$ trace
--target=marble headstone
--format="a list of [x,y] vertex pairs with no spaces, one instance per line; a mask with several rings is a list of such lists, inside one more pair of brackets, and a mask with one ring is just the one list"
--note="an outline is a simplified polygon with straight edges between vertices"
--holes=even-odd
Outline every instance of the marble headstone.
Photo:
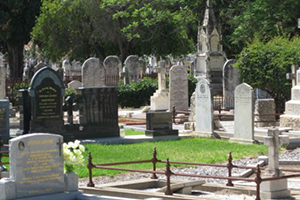
[[81,87],[82,87],[82,83],[80,81],[74,80],[68,83],[68,88],[78,89],[76,88]]
[[109,57],[105,58],[104,62],[103,62],[105,70],[105,85],[108,86],[118,86],[119,80],[119,72],[122,66],[122,62],[120,60],[117,56],[107,56]]
[[139,57],[135,55],[131,55],[127,57],[124,63],[126,65],[124,66],[125,72],[124,83],[127,84],[128,84],[132,81],[137,82],[139,80],[140,76],[140,68]]
[[169,110],[171,110],[174,105],[176,110],[188,110],[188,88],[187,71],[185,67],[183,66],[179,66],[175,65],[170,69],[169,80]]
[[10,178],[15,181],[16,189],[16,197],[18,198],[42,195],[64,192],[64,179],[62,145],[63,137],[59,135],[37,133],[39,134],[31,134],[18,137],[10,140],[10,152],[9,152],[11,172]]
[[247,84],[245,83],[241,83],[243,84],[238,85],[235,90],[235,103],[234,122],[235,126],[234,127],[234,137],[229,140],[244,143],[253,143],[254,141],[254,107],[253,88]]
[[234,108],[234,91],[236,87],[237,86],[241,83],[238,71],[235,69],[234,69],[233,65],[236,61],[234,59],[230,59],[224,64],[223,71],[223,85],[224,103],[224,108],[226,108],[230,109]]
[[212,94],[211,94],[209,82],[205,79],[203,78],[199,78],[196,88],[196,95],[195,99],[196,109],[196,123],[195,134],[202,136],[208,137],[212,137],[214,128],[213,123],[213,109]]
[[89,58],[83,63],[82,68],[82,86],[85,87],[98,87],[105,86],[105,68],[104,70],[103,62],[96,58]]
[[69,61],[68,60],[64,60],[62,64],[62,67],[64,71],[64,76],[68,76],[67,77],[71,76],[71,65]]

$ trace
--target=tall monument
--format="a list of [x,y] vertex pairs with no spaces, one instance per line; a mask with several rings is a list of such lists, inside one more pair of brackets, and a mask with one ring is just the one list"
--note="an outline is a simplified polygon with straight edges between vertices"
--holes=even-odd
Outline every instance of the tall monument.
[[220,25],[217,21],[213,9],[212,0],[207,0],[207,7],[205,11],[204,19],[202,25],[198,27],[198,38],[196,60],[196,68],[195,72],[197,77],[202,77],[209,81],[212,88],[218,90],[222,91],[222,72],[223,66],[226,60],[226,56],[223,51],[222,42],[222,38]]

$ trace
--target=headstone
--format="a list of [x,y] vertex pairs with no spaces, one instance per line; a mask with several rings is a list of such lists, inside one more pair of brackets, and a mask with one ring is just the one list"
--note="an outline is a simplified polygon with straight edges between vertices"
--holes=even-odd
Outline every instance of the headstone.
[[42,68],[46,66],[44,62],[42,61],[40,62],[36,65],[33,67],[33,69],[34,73],[35,73]]
[[76,133],[75,138],[94,138],[115,137],[119,137],[118,114],[118,88],[111,86],[107,86],[105,87],[99,87],[87,88],[81,87],[77,89],[77,94],[80,95],[79,104],[79,123],[82,129],[72,132]]
[[146,63],[144,59],[139,59],[140,71],[140,78],[143,78],[145,73],[146,73]]
[[171,111],[174,105],[176,110],[188,110],[188,88],[187,71],[185,67],[183,66],[178,66],[176,65],[171,68],[169,78],[169,110]]
[[252,87],[245,83],[241,83],[243,84],[238,85],[235,90],[235,100],[234,125],[235,123],[234,130],[234,137],[229,140],[231,141],[245,143],[254,143],[254,106],[253,91]]
[[280,127],[290,127],[295,131],[299,131],[300,129],[299,122],[300,124],[300,69],[298,69],[296,75],[296,86],[292,87],[291,96],[291,100],[286,102],[285,105],[285,114],[281,115],[280,118]]
[[62,67],[64,71],[64,76],[66,77],[70,77],[71,75],[71,65],[69,61],[68,60],[64,60],[62,64]]
[[[269,146],[268,147],[268,166],[263,175],[262,174],[262,178],[270,178],[282,176],[284,175],[280,169],[279,168],[279,149],[280,145],[287,144],[289,143],[289,139],[288,136],[284,135],[280,135],[280,132],[278,128],[274,129],[269,129],[268,132],[268,137],[264,138],[264,144]],[[268,181],[263,181],[261,184],[260,197],[263,199],[288,199],[290,196],[290,192],[288,189],[287,183],[287,179],[282,179],[278,180]]]
[[196,95],[195,99],[196,109],[196,123],[195,134],[198,135],[206,137],[212,137],[214,128],[213,123],[213,108],[212,95],[210,90],[210,86],[207,80],[203,78],[199,78],[196,88]]
[[257,99],[255,102],[255,110],[254,114],[256,115],[255,118],[256,124],[255,122],[256,127],[263,127],[270,126],[268,127],[276,126],[275,112],[276,106],[275,108],[275,103],[274,99]]
[[27,89],[23,89],[19,90],[20,94],[22,94],[18,96],[20,96],[19,111],[20,125],[18,133],[18,135],[26,134],[29,133],[30,129],[31,111],[31,99],[29,95],[29,90]]
[[82,86],[85,87],[98,87],[105,86],[105,70],[102,61],[96,58],[89,58],[83,63],[82,68]]
[[9,102],[8,100],[0,99],[0,134],[2,137],[2,138],[7,140],[10,136],[10,132],[9,115]]
[[184,129],[186,130],[190,130],[195,131],[195,123],[196,119],[195,106],[195,92],[193,92],[190,98],[190,112],[188,120],[188,122],[184,122]]
[[82,83],[80,81],[74,80],[69,83],[68,84],[68,88],[70,88],[77,89],[78,87],[82,87]]
[[46,67],[44,67],[37,72],[32,79],[30,85],[29,91],[29,95],[31,99],[31,112],[32,116],[30,126],[30,132],[62,133],[64,124],[63,117],[63,109],[62,111],[63,98],[65,91],[63,83],[61,79],[53,69]]
[[158,73],[158,90],[151,96],[150,101],[151,110],[154,111],[168,110],[169,108],[169,99],[168,94],[166,88],[166,80],[165,73],[166,75],[165,61],[159,61],[158,66],[156,69]]
[[147,135],[145,136],[150,136],[154,137],[157,136],[165,136],[174,135],[178,136],[178,130],[173,130],[172,127],[172,113],[170,112],[148,112],[146,115],[146,121],[147,121],[145,134]]
[[135,55],[131,55],[127,57],[124,63],[125,67],[124,65],[125,74],[124,81],[125,84],[129,84],[132,81],[137,82],[139,80],[140,76],[140,70],[139,61],[139,57]]
[[19,198],[57,193],[64,192],[63,158],[62,149],[62,144],[63,140],[62,136],[50,134],[31,134],[29,135],[21,136],[10,140],[10,153],[9,151],[11,173],[10,178],[15,181],[16,191],[16,197]]
[[4,67],[0,65],[0,99],[5,99],[6,95],[6,69]]
[[237,86],[241,83],[238,71],[235,69],[234,69],[233,65],[236,61],[234,59],[230,59],[224,64],[223,71],[223,89],[224,103],[223,107],[229,109],[233,109],[234,107],[234,91],[236,87]]
[[105,85],[108,86],[118,86],[119,80],[119,71],[122,67],[122,63],[118,57],[116,56],[109,56],[104,60],[105,76]]

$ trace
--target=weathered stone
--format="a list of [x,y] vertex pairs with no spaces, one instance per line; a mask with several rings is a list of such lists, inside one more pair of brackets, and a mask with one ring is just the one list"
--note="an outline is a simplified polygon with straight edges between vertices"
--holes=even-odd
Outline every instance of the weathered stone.
[[82,83],[80,81],[74,80],[69,83],[68,84],[68,88],[76,89],[80,87],[82,87]]
[[105,85],[108,86],[118,86],[119,80],[119,72],[121,71],[122,67],[122,63],[118,57],[116,56],[109,56],[104,60],[105,76]]
[[96,58],[89,58],[83,63],[82,68],[82,86],[85,87],[98,87],[105,86],[105,70],[102,61]]
[[[255,116],[255,121],[259,121],[255,124],[256,126],[256,127],[275,126],[276,126],[275,111],[275,103],[274,99],[257,99],[255,103],[255,110],[254,114],[258,115],[259,116]],[[263,116],[260,116],[261,115]]]
[[124,63],[125,64],[124,69],[125,74],[124,78],[124,82],[125,84],[129,84],[132,81],[137,82],[139,80],[140,76],[140,68],[139,57],[135,55],[131,55],[127,57]]
[[9,114],[9,101],[7,100],[0,100],[0,136],[1,134],[2,138],[7,139],[10,137],[10,131]]

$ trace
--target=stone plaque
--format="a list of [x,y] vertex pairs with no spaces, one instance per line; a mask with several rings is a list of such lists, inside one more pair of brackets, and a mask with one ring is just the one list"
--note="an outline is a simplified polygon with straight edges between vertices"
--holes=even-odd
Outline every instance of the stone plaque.
[[64,192],[64,184],[63,161],[62,147],[63,137],[59,135],[47,134],[37,133],[39,134],[31,134],[18,137],[10,140],[10,153],[11,179],[15,180],[17,198],[42,195],[53,193],[57,193]]
[[212,133],[213,131],[213,106],[211,93],[208,81],[202,78],[200,78],[197,84],[196,89],[196,100],[195,98],[196,104],[196,131],[199,132]]
[[234,128],[234,138],[237,138],[246,141],[253,141],[254,139],[254,104],[253,91],[252,87],[245,83],[243,83],[236,87],[235,92],[235,109],[234,118],[236,126]]

